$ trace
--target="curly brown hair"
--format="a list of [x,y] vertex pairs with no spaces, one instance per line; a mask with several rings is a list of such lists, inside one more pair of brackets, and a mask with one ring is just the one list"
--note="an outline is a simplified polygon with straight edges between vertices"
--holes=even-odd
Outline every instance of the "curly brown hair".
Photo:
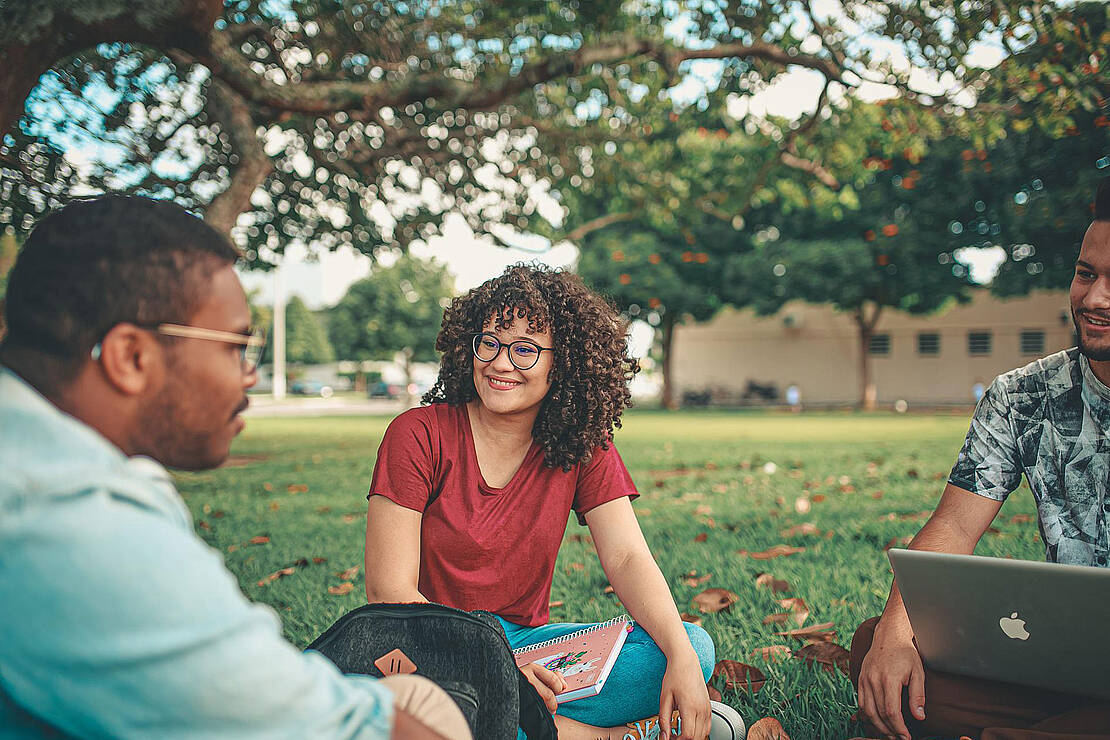
[[587,462],[596,447],[608,447],[624,409],[632,404],[627,382],[640,370],[639,362],[629,354],[626,336],[628,325],[611,303],[585,285],[579,276],[540,265],[520,264],[510,266],[504,273],[452,301],[445,313],[435,346],[443,357],[436,383],[423,397],[424,404],[443,402],[454,405],[464,404],[478,397],[473,381],[472,338],[495,316],[497,329],[507,329],[516,317],[528,319],[529,332],[541,332],[550,327],[553,336],[554,360],[549,377],[551,386],[542,403],[532,431],[532,438],[543,448],[546,466],[570,470],[575,464]]

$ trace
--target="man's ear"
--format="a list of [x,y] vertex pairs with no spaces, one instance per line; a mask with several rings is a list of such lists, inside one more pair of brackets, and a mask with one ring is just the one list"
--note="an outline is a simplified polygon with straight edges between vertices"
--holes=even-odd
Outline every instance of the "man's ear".
[[116,325],[105,335],[100,344],[99,364],[107,381],[123,394],[135,396],[159,387],[165,374],[165,351],[150,331],[141,329],[133,324],[121,323]]

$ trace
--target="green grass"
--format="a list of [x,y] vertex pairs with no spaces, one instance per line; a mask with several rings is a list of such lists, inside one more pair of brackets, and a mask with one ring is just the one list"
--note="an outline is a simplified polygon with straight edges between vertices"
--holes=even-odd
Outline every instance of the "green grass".
[[[772,714],[794,738],[845,738],[856,734],[854,694],[848,679],[792,659],[770,664],[750,656],[752,649],[777,643],[800,646],[761,623],[764,616],[781,610],[771,593],[754,585],[755,575],[765,571],[788,582],[810,608],[808,624],[833,621],[839,643],[847,647],[856,624],[881,610],[891,578],[883,545],[916,532],[922,521],[913,517],[933,508],[967,427],[967,415],[897,417],[893,415],[635,411],[628,414],[616,442],[642,494],[635,505],[644,531],[681,611],[694,612],[690,599],[705,587],[722,587],[737,593],[740,599],[729,611],[703,616],[703,623],[716,642],[719,656],[757,665],[770,679],[759,693],[725,692],[725,698],[750,720]],[[240,464],[205,473],[178,475],[179,487],[194,514],[200,535],[224,554],[247,596],[277,608],[289,639],[303,647],[335,619],[364,600],[361,570],[350,594],[332,596],[327,588],[343,582],[337,573],[362,563],[366,491],[378,444],[389,419],[384,417],[254,420],[232,450]],[[566,604],[552,610],[553,621],[598,621],[622,612],[614,596],[602,594],[607,582],[588,541],[570,535],[587,533],[572,520],[557,566],[551,599]],[[977,552],[1036,560],[1044,557],[1034,523],[1011,517],[1035,512],[1026,490],[1013,495]],[[759,551],[780,543],[806,547],[801,554],[762,561],[738,554],[737,550]],[[783,536],[787,528],[808,521],[821,530],[821,535]],[[258,582],[279,569],[307,560],[291,575],[260,586]],[[706,584],[691,588],[683,579],[692,570],[713,575]],[[809,495],[810,512],[797,513],[796,500]],[[761,470],[770,461],[778,467],[771,476]],[[256,536],[270,537],[265,544],[248,544]]]

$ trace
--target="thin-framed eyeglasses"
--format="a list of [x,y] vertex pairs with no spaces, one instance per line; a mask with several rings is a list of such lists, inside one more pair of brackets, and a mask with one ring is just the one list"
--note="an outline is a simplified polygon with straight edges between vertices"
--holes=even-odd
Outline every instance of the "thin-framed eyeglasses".
[[554,347],[542,347],[531,340],[517,340],[510,343],[503,343],[494,334],[487,332],[482,332],[474,335],[472,346],[474,357],[483,362],[488,363],[496,359],[503,347],[508,348],[508,356],[512,365],[520,370],[528,370],[535,366],[539,359],[540,355],[543,351],[553,351]]
[[[240,360],[243,373],[250,374],[256,370],[265,345],[265,332],[261,329],[253,329],[245,333],[232,332],[170,323],[149,324],[135,324],[136,326],[153,331],[161,335],[221,342],[240,346]],[[92,348],[91,355],[94,360],[98,360],[101,352],[101,343],[99,342]]]

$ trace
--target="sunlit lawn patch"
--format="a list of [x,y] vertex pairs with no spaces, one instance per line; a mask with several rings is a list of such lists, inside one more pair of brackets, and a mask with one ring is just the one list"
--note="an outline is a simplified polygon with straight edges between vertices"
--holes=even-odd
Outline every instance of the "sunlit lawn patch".
[[[643,411],[629,413],[616,441],[642,495],[634,507],[681,611],[700,621],[716,641],[719,657],[753,665],[768,681],[754,694],[716,678],[714,684],[747,719],[775,716],[794,738],[842,738],[856,734],[854,694],[847,678],[836,668],[839,653],[830,648],[801,650],[809,642],[830,642],[847,647],[856,624],[880,611],[891,577],[883,548],[899,545],[919,528],[938,497],[967,427],[968,415],[920,416]],[[362,565],[366,493],[379,439],[390,419],[341,417],[322,419],[254,419],[235,446],[236,466],[178,477],[179,486],[195,516],[200,535],[223,553],[246,594],[279,610],[288,638],[303,647],[341,614],[364,602]],[[571,519],[553,583],[554,621],[601,621],[622,612],[594,555],[587,531]],[[1011,498],[978,549],[979,554],[1043,559],[1030,497],[1024,487]],[[694,597],[707,589],[722,589],[736,596],[735,602],[712,591],[722,609],[700,609]]]

